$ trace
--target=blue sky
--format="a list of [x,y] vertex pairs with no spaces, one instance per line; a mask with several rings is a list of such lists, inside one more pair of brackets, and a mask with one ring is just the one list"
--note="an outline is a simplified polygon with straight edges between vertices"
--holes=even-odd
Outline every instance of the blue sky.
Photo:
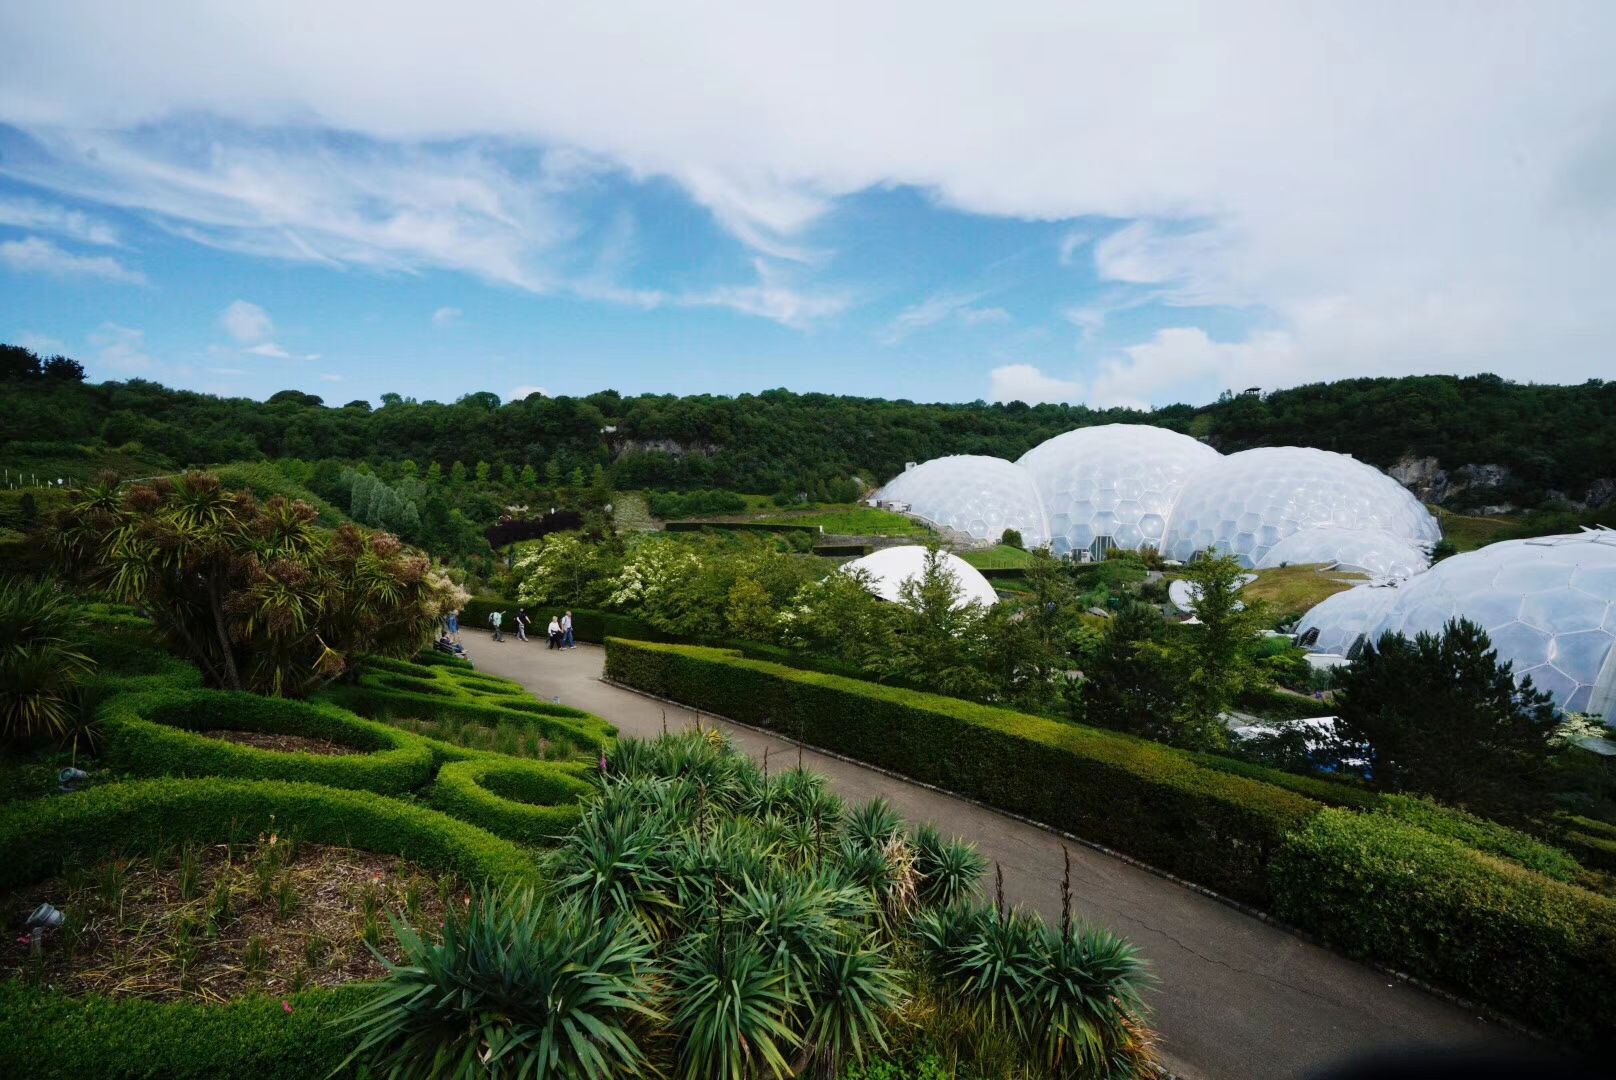
[[779,7],[771,18],[701,5],[680,13],[632,2],[605,14],[552,5],[469,3],[448,27],[436,6],[404,3],[387,23],[304,2],[217,8],[175,0],[130,13],[72,1],[0,13],[18,61],[0,72],[0,339],[79,357],[95,379],[134,377],[255,398],[292,386],[338,402],[394,391],[440,401],[473,391],[736,393],[778,387],[931,400],[1026,399],[1144,406],[1356,374],[1489,370],[1517,378],[1568,382],[1612,373],[1616,315],[1607,287],[1616,262],[1616,86],[1602,48],[1615,38],[1610,7],[1568,4],[1546,19],[1526,5],[1326,6],[1303,19],[1281,4],[1229,4],[1213,22],[1193,7],[1029,5],[990,23],[938,19],[933,5]]

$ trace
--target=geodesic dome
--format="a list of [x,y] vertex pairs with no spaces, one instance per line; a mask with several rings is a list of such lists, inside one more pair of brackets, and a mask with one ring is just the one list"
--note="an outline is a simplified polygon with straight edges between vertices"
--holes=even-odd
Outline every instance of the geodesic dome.
[[1220,458],[1194,477],[1173,508],[1163,549],[1167,557],[1184,560],[1208,548],[1233,555],[1244,567],[1256,567],[1280,541],[1301,530],[1328,527],[1353,530],[1379,530],[1416,545],[1434,543],[1441,535],[1435,520],[1412,494],[1387,475],[1346,455],[1311,448],[1275,447],[1252,449]]
[[1026,548],[1042,547],[1049,539],[1043,508],[1030,476],[1016,464],[992,456],[956,455],[933,459],[900,473],[880,491],[881,500],[908,503],[910,512],[940,526],[964,532],[977,539],[997,541],[1007,527],[1020,531]]
[[1365,584],[1353,587],[1332,595],[1310,609],[1300,620],[1297,627],[1298,641],[1303,647],[1315,652],[1347,655],[1360,640],[1378,636],[1377,628],[1388,610],[1398,599],[1398,588]]
[[1424,550],[1410,542],[1384,531],[1329,528],[1302,529],[1279,541],[1256,564],[1258,569],[1276,568],[1283,565],[1334,564],[1341,570],[1359,572],[1378,578],[1406,578],[1428,569],[1429,559]]
[[1174,503],[1189,478],[1219,458],[1218,452],[1188,436],[1150,425],[1111,424],[1076,429],[1048,439],[1023,455],[1016,463],[1028,471],[1044,506],[1053,550],[1057,555],[1086,550],[1098,556],[1107,545],[1131,550],[1160,547]]
[[[900,588],[903,582],[923,575],[928,548],[917,545],[905,545],[882,549],[844,564],[840,569],[847,572],[855,568],[866,571],[870,576],[870,588],[882,599],[892,602],[901,601]],[[979,571],[954,554],[942,551],[945,566],[960,587],[959,607],[974,601],[990,607],[998,598],[990,583]]]
[[1397,599],[1376,626],[1375,634],[1390,631],[1412,637],[1421,632],[1439,633],[1449,619],[1464,617],[1484,628],[1501,658],[1512,662],[1517,679],[1528,674],[1537,688],[1551,692],[1561,709],[1603,716],[1607,724],[1616,724],[1616,531],[1592,530],[1581,533],[1502,542],[1445,560],[1395,590]]

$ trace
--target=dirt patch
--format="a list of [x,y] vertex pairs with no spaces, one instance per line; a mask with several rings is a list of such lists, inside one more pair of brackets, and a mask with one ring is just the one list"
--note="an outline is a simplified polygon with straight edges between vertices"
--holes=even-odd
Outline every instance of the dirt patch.
[[[119,858],[14,891],[0,899],[9,932],[0,948],[0,976],[36,981],[66,993],[217,1002],[253,993],[284,994],[305,988],[381,978],[387,970],[368,945],[397,961],[400,957],[388,917],[390,913],[434,937],[450,904],[461,903],[466,889],[451,876],[435,876],[400,858],[270,836],[253,843],[172,848],[145,858]],[[47,932],[43,956],[33,959],[23,922],[38,903],[47,901],[68,914],[65,926]]]
[[194,732],[205,737],[276,752],[300,752],[323,756],[345,756],[366,752],[357,748],[328,740],[292,734],[217,729]]

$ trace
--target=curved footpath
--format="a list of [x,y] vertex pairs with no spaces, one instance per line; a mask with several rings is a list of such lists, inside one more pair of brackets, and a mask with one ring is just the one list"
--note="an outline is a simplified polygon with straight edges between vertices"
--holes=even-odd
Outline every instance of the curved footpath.
[[[1149,995],[1167,1066],[1187,1080],[1292,1080],[1351,1054],[1397,1047],[1519,1043],[1519,1037],[1415,988],[1312,944],[1188,888],[1090,848],[1070,843],[1077,914],[1129,938],[1150,962],[1161,985]],[[1047,831],[946,794],[806,749],[803,764],[826,775],[838,793],[855,802],[885,796],[909,821],[928,821],[975,844],[1004,870],[1006,898],[1055,919],[1059,916],[1063,840]],[[653,737],[663,728],[676,729],[694,721],[696,714],[600,681],[605,650],[581,643],[574,651],[551,652],[544,641],[494,643],[486,634],[466,635],[475,666],[519,681],[536,695],[596,713],[627,735]],[[717,720],[752,756],[789,768],[799,751],[791,741]]]

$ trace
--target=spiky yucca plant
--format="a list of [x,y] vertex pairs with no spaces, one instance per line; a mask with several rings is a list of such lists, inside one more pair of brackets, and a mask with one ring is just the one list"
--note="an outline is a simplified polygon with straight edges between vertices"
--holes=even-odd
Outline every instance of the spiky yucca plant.
[[0,742],[40,739],[64,740],[79,730],[77,686],[95,665],[83,652],[75,636],[76,613],[72,601],[49,582],[31,582],[9,576],[0,580]]
[[530,1077],[536,1080],[589,1080],[646,1074],[650,1067],[639,1038],[640,1029],[664,1020],[655,1006],[655,968],[650,941],[636,920],[603,915],[575,902],[541,899],[529,889],[479,893],[463,915],[450,914],[440,941],[431,942],[394,918],[393,926],[405,955],[401,964],[388,963],[389,975],[379,994],[349,1018],[361,1041],[346,1063],[363,1059],[373,1073],[403,1080],[411,1078]]

